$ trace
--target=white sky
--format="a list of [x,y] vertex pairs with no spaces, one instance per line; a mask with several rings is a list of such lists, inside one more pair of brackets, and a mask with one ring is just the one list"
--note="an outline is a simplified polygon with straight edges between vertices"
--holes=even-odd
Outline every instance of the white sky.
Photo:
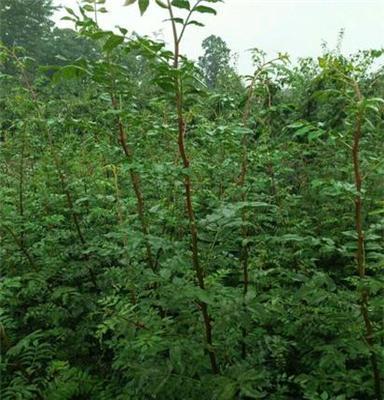
[[[342,51],[347,54],[360,49],[380,48],[384,47],[384,0],[226,0],[217,5],[218,16],[199,14],[199,19],[205,23],[205,28],[190,26],[184,38],[183,53],[194,59],[202,54],[201,45],[202,40],[211,34],[219,35],[225,40],[230,48],[239,55],[238,69],[242,73],[250,73],[252,69],[250,57],[246,49],[257,47],[262,49],[272,56],[279,52],[287,52],[294,61],[297,57],[316,56],[321,54],[321,42],[326,41],[331,49],[335,47],[339,30],[345,29]],[[127,7],[123,7],[124,0],[107,0],[106,7],[110,13],[99,15],[99,23],[103,28],[112,29],[117,25],[123,26],[131,32],[150,35],[160,31],[160,38],[171,44],[171,33],[167,23],[162,22],[167,16],[167,11],[160,8],[155,4],[151,4],[144,16],[140,17],[137,4]],[[77,0],[55,0],[55,4],[76,8]],[[60,27],[69,26],[67,21],[59,21],[67,13],[62,10],[54,17]]]

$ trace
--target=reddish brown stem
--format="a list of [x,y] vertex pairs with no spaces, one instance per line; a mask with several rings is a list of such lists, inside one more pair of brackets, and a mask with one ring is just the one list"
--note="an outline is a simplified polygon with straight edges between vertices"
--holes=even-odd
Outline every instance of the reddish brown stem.
[[[178,127],[178,150],[186,173],[184,176],[185,202],[190,227],[192,254],[192,262],[198,285],[201,289],[205,290],[204,270],[200,264],[198,246],[198,233],[192,200],[192,186],[189,174],[190,161],[187,154],[184,139],[186,126],[183,111],[183,106],[182,85],[180,77],[175,77],[175,97],[177,117]],[[202,314],[204,324],[206,344],[212,371],[216,375],[219,371],[216,355],[213,349],[212,326],[211,318],[209,314],[208,305],[204,302],[199,302],[199,307]],[[172,26],[174,42],[174,54],[173,67],[177,70],[179,66],[180,43],[184,29],[179,37],[178,36],[172,8],[170,0],[167,0]]]
[[[365,248],[365,240],[363,228],[363,216],[362,187],[363,180],[361,171],[360,158],[360,144],[362,133],[363,112],[360,108],[357,113],[355,125],[354,138],[352,152],[356,193],[355,200],[355,226],[357,237],[357,249],[356,253],[357,273],[362,281],[366,275]],[[376,354],[373,348],[374,344],[374,332],[373,325],[369,316],[369,294],[367,288],[362,288],[360,295],[360,306],[365,326],[366,332],[365,338],[369,347],[376,398],[378,400],[382,400],[381,378]],[[355,81],[354,87],[357,98],[360,104],[363,98],[358,85]]]
[[[132,169],[129,170],[132,185],[136,198],[137,206],[137,210],[140,222],[145,244],[146,249],[148,266],[153,270],[155,270],[155,263],[154,258],[152,252],[151,246],[148,239],[149,231],[145,215],[145,208],[144,199],[141,188],[141,182],[139,174]],[[119,141],[122,147],[124,153],[129,162],[132,162],[133,156],[133,151],[127,142],[127,136],[120,116],[118,116],[117,121],[119,137]],[[119,110],[119,105],[115,96],[111,93],[111,100],[114,110]]]

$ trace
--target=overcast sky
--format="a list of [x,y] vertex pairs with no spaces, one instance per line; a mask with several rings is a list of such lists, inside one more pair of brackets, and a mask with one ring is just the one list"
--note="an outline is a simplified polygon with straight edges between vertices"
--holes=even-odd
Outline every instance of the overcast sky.
[[[201,41],[210,34],[219,35],[225,40],[230,48],[239,55],[238,67],[241,73],[250,73],[252,68],[249,54],[246,49],[257,47],[262,49],[272,56],[278,52],[288,52],[293,60],[298,57],[315,56],[321,54],[321,44],[325,40],[330,48],[334,48],[337,42],[338,31],[345,29],[342,51],[348,54],[359,49],[384,48],[384,0],[227,0],[217,6],[218,16],[213,16],[200,14],[205,25],[204,29],[192,25],[184,38],[183,52],[195,60],[201,53]],[[123,26],[131,32],[150,35],[156,31],[164,41],[171,43],[171,33],[167,23],[162,22],[167,16],[166,11],[152,3],[144,17],[140,17],[137,5],[123,7],[124,0],[107,0],[106,7],[110,13],[100,15],[100,24],[103,28],[112,29],[117,25]],[[76,8],[77,0],[55,0],[56,4]],[[68,26],[68,22],[59,20],[66,13],[62,11],[56,14],[55,19],[60,26]]]

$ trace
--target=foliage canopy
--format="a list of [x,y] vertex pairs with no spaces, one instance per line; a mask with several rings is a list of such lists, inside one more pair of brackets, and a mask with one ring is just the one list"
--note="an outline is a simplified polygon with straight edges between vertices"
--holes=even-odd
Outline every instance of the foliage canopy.
[[[107,11],[103,0],[86,0],[79,10],[66,9],[77,31],[55,29],[50,21],[51,1],[31,2],[39,17],[36,29],[29,37],[11,28],[19,18],[29,19],[19,0],[3,1],[0,7],[1,27],[0,124],[0,218],[1,258],[0,301],[1,399],[96,400],[157,399],[382,400],[383,363],[384,255],[384,129],[383,70],[374,68],[382,54],[381,50],[363,51],[347,57],[330,50],[317,60],[304,59],[292,66],[284,53],[269,59],[262,50],[253,49],[254,74],[241,78],[231,66],[231,52],[221,38],[211,36],[202,43],[206,52],[197,64],[183,56],[185,30],[200,27],[199,14],[215,15],[220,0],[126,0],[126,6],[136,6],[143,15],[150,5],[162,8],[172,27],[174,47],[172,51],[159,41],[128,34],[128,30],[105,31],[97,24],[98,14]],[[55,36],[61,57],[43,52],[45,38]]]

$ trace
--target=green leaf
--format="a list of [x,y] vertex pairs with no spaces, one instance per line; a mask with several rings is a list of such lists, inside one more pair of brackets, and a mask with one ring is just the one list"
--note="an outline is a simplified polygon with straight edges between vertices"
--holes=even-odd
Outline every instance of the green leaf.
[[177,8],[185,9],[190,10],[190,4],[188,0],[172,0],[172,2],[171,4]]
[[207,13],[216,15],[217,14],[216,10],[210,7],[204,6],[198,6],[194,8],[194,11],[201,13]]
[[53,76],[53,82],[57,82],[61,80],[67,80],[71,79],[78,78],[87,74],[89,72],[86,70],[76,65],[68,65],[59,69]]
[[141,15],[143,15],[147,9],[149,5],[149,0],[139,0],[139,7]]
[[68,7],[65,7],[65,9],[67,12],[75,17],[77,17],[74,11],[72,11],[74,10]]
[[194,25],[202,27],[206,26],[204,24],[199,22],[195,20],[193,20],[187,23],[189,24],[186,25]]
[[128,33],[128,30],[125,28],[118,26],[117,27],[122,34],[125,35]]
[[91,38],[97,40],[103,38],[109,37],[112,34],[114,34],[110,31],[98,31],[91,34],[90,35]]
[[184,19],[177,17],[171,19],[167,19],[164,21],[173,21],[180,24],[184,24]]
[[90,5],[86,5],[82,8],[86,11],[88,12],[92,12],[96,11],[93,9],[95,8]]
[[135,0],[125,0],[124,6],[128,6],[135,3],[137,1]]
[[377,97],[375,98],[370,98],[369,101],[372,102],[378,102],[384,104],[384,100],[383,98],[379,98]]
[[168,7],[166,3],[165,3],[161,0],[155,0],[156,4],[162,8],[167,9],[168,9]]
[[123,36],[115,35],[111,35],[109,39],[106,42],[103,47],[103,50],[109,52],[111,51],[125,41]]
[[223,386],[219,395],[219,400],[231,400],[235,398],[236,397],[236,393],[238,388],[236,382],[228,382],[227,384]]
[[207,290],[206,290],[198,287],[194,288],[193,292],[198,301],[199,301],[206,304],[214,304],[214,300],[213,297]]
[[60,19],[62,20],[66,20],[74,22],[78,21],[77,20],[68,16],[65,16]]

